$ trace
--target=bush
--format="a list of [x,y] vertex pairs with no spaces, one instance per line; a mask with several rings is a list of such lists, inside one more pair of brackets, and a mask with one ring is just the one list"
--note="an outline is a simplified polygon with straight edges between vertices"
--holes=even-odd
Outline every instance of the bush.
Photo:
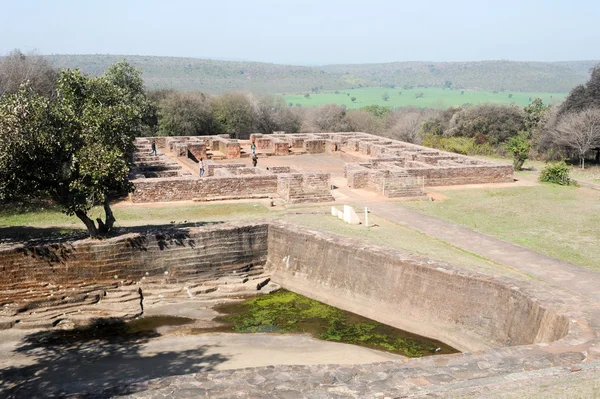
[[459,137],[442,137],[431,134],[427,134],[422,144],[424,146],[439,149],[445,151],[452,152],[464,155],[484,155],[489,156],[494,154],[494,148],[488,143],[480,144],[476,144],[475,138]]
[[539,181],[542,182],[557,184],[562,185],[572,185],[573,181],[570,179],[569,172],[569,166],[563,161],[559,161],[561,162],[552,163],[546,166],[541,172],[539,177]]
[[528,157],[531,149],[531,143],[528,136],[528,132],[522,131],[517,135],[512,137],[508,140],[506,147],[513,155],[513,166],[515,171],[521,170],[524,163]]

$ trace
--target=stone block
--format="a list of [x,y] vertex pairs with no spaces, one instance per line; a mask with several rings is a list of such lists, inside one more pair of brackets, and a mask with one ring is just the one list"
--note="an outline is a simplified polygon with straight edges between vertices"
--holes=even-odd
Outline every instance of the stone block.
[[343,219],[346,223],[353,224],[360,224],[360,220],[354,209],[350,206],[346,205],[344,205]]

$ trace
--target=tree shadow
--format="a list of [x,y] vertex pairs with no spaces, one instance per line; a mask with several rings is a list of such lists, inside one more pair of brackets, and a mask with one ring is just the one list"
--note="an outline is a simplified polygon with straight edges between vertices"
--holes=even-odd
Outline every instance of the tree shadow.
[[[0,244],[25,244],[29,246],[42,245],[50,243],[59,243],[75,241],[89,238],[87,231],[83,228],[40,227],[30,226],[0,226]],[[200,227],[225,223],[224,221],[199,222],[189,222],[185,221],[180,223],[149,224],[136,226],[115,227],[108,236],[103,238],[110,238],[117,237],[131,233],[152,234],[167,234],[173,236],[177,235],[181,237],[188,233],[187,228]]]
[[15,351],[31,359],[33,364],[21,366],[11,366],[0,371],[0,398],[31,398],[66,397],[97,398],[131,394],[140,389],[135,383],[155,378],[214,370],[215,366],[229,359],[219,354],[206,354],[209,347],[205,345],[192,350],[161,352],[149,355],[143,355],[140,350],[152,339],[161,336],[155,331],[132,331],[124,320],[113,318],[101,318],[93,321],[90,325],[69,330],[47,331],[36,332],[26,336]]

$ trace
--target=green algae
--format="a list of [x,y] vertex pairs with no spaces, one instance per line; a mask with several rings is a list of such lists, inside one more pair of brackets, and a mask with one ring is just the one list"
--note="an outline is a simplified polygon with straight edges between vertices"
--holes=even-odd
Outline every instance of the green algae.
[[456,350],[438,341],[423,337],[379,323],[352,313],[344,311],[286,290],[280,290],[270,294],[258,296],[240,303],[217,306],[218,311],[227,315],[218,318],[217,321],[226,323],[227,327],[241,333],[271,332],[286,333],[308,333],[317,339],[358,345],[412,357],[418,357],[436,354],[456,353]]

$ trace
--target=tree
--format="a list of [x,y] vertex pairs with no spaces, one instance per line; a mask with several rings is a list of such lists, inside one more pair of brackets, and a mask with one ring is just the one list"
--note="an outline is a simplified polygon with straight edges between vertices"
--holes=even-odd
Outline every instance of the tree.
[[[17,93],[6,95],[0,99],[0,145],[3,150],[0,156],[0,200],[9,200],[17,198],[48,196],[69,215],[76,215],[86,226],[91,237],[107,234],[112,228],[115,221],[109,202],[109,194],[129,192],[134,188],[127,179],[132,161],[133,139],[142,130],[144,109],[138,102],[133,101],[131,87],[119,87],[111,75],[91,78],[78,71],[65,70],[60,74],[55,101],[45,98],[36,93],[29,83],[23,84]],[[106,220],[96,219],[97,225],[87,214],[94,205],[103,205]]]
[[575,151],[579,156],[581,168],[584,169],[585,165],[585,157],[589,151],[596,147],[600,146],[600,108],[593,108],[563,116],[551,133],[555,143],[559,145]]
[[525,127],[528,131],[532,131],[538,128],[543,121],[544,117],[550,108],[550,105],[545,105],[541,98],[536,98],[528,105],[524,107],[524,123]]
[[499,105],[489,104],[483,104],[466,108],[454,114],[449,123],[449,127],[444,134],[448,136],[455,136],[474,137],[479,133],[485,135],[491,144],[496,144],[504,142],[509,138],[517,134],[519,131],[524,130],[524,116],[522,110],[514,106]]
[[513,155],[513,164],[514,170],[519,171],[521,170],[524,163],[528,157],[531,146],[529,135],[528,131],[521,131],[518,135],[511,137],[507,143],[507,148]]
[[346,107],[334,104],[329,104],[316,108],[309,109],[306,118],[306,130],[317,132],[341,132],[350,130],[350,126],[347,118]]
[[389,94],[386,92],[385,91],[382,95],[382,99],[387,102],[389,99]]
[[581,85],[574,87],[560,107],[558,116],[561,117],[568,113],[582,111],[588,108],[600,108],[600,64],[592,69],[589,81],[585,85]]
[[287,107],[285,102],[282,98],[269,95],[250,95],[248,98],[252,108],[253,130],[261,133],[270,134],[276,131],[284,131],[292,133],[300,131],[302,122],[300,116],[300,110],[296,109],[292,110]]
[[29,82],[29,87],[35,92],[46,97],[50,97],[55,91],[56,82],[58,77],[58,72],[41,56],[31,53],[27,55],[18,50],[14,50],[5,57],[0,58],[0,96],[18,92],[22,83]]
[[423,116],[422,113],[415,111],[401,112],[394,118],[395,121],[388,133],[394,138],[403,141],[413,143],[418,143],[422,141],[422,137],[420,136],[421,130],[421,124],[423,120]]
[[201,93],[190,93],[172,92],[163,100],[159,102],[158,109],[158,134],[164,136],[186,136],[209,135],[215,133],[215,128],[210,103],[207,97]]
[[[233,138],[248,138],[252,131],[253,119],[253,108],[247,96],[241,93],[228,93],[215,98],[211,103],[213,117],[218,131],[222,133],[228,134]],[[294,106],[291,102],[287,105]]]

